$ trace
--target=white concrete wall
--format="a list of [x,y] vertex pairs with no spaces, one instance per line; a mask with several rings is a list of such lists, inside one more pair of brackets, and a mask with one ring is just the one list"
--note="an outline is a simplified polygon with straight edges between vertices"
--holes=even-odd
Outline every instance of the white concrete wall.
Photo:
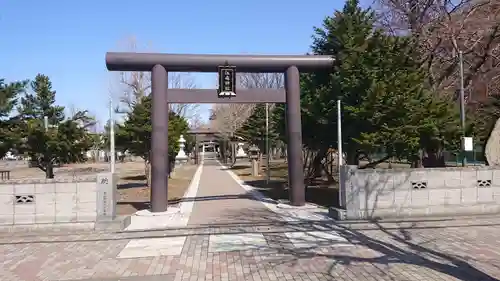
[[354,166],[344,166],[341,175],[341,191],[343,204],[346,208],[346,219],[384,218],[397,217],[455,215],[470,215],[500,213],[500,168],[480,167],[454,168],[410,169],[375,169],[359,170]]
[[35,224],[50,223],[93,222],[97,221],[98,203],[98,185],[96,175],[88,177],[74,180],[54,179],[47,179],[39,180],[31,179],[20,181],[6,181],[0,183],[0,225]]

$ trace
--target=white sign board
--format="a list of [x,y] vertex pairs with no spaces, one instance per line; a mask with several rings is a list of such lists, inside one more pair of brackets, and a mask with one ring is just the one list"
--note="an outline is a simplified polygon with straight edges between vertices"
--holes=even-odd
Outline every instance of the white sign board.
[[473,138],[471,137],[463,137],[462,140],[462,146],[464,151],[469,152],[473,151],[474,149],[473,142]]

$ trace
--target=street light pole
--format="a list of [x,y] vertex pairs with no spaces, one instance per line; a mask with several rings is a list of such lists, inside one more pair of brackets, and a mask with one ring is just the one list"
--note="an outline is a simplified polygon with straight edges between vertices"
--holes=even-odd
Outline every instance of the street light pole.
[[115,141],[114,122],[114,118],[113,105],[112,98],[110,95],[109,106],[109,117],[110,123],[109,121],[110,131],[110,159],[110,169],[111,173],[115,173]]
[[45,132],[48,132],[48,126],[49,128],[48,121],[48,116],[44,116],[44,124]]
[[463,53],[460,49],[459,53],[459,57],[460,79],[460,117],[461,121],[462,137],[462,148],[461,146],[463,156],[462,159],[462,166],[466,166],[467,165],[467,161],[464,144],[465,136],[466,125],[465,124],[465,104],[464,83],[464,79],[463,58]]
[[266,183],[268,184],[270,180],[270,155],[269,150],[270,152],[269,143],[269,105],[267,102],[265,105],[266,111],[265,109],[266,121],[266,137],[265,141],[266,157]]
[[[47,178],[53,178],[53,168],[52,155],[44,154],[45,161],[46,165],[46,174]],[[49,128],[49,120],[48,116],[44,116],[44,128],[47,135]],[[45,142],[45,146],[47,146],[47,145]]]
[[[341,179],[341,174],[343,162],[342,138],[342,122],[341,105],[341,101],[337,99],[337,118],[338,146],[337,150],[338,156],[337,162],[338,164],[339,182],[343,179]],[[342,191],[339,184],[339,189],[338,187],[339,193],[339,207],[343,207],[343,203],[342,196],[343,196]]]

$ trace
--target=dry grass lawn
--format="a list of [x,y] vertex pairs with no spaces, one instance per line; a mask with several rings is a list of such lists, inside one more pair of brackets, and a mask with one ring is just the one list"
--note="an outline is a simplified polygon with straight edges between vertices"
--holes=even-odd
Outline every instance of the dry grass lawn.
[[[150,208],[150,189],[147,185],[146,179],[143,165],[141,170],[131,171],[125,175],[126,174],[121,174],[118,184],[118,190],[119,196],[117,206],[117,215],[129,215],[134,213],[139,210]],[[176,167],[176,170],[169,180],[168,193],[168,199],[170,204],[176,204],[183,196],[190,184],[192,178],[196,172],[197,166],[195,165],[187,165],[180,167]]]
[[[261,168],[260,175],[255,177],[251,175],[252,171],[250,162],[246,161],[241,161],[230,169],[249,185],[254,187],[267,196],[275,200],[289,200],[288,185],[288,167],[284,160],[273,160],[270,166],[270,181],[266,182],[266,168],[264,164]],[[334,182],[328,182],[322,179],[318,178],[305,183],[307,184],[305,197],[307,202],[326,207],[338,207],[338,183]],[[387,169],[388,168],[408,168],[411,166],[406,163],[380,163],[377,168]],[[359,164],[364,165],[368,163],[363,161]]]
[[[119,178],[118,185],[118,192],[119,196],[118,200],[117,211],[118,215],[126,215],[131,214],[139,210],[149,208],[150,190],[147,186],[144,170],[144,162],[140,161],[131,162],[116,163],[116,172]],[[176,167],[176,171],[169,180],[169,187],[168,196],[170,203],[174,204],[178,202],[185,192],[188,187],[197,167],[193,165],[186,165],[181,167]],[[87,175],[94,175],[97,173],[109,171],[109,163],[80,163],[66,165],[54,169],[55,178],[64,178],[79,177]],[[0,165],[0,170],[5,170],[10,171],[10,177],[12,180],[17,179],[41,179],[45,178],[45,173],[38,168],[28,168],[27,162],[23,161],[3,161]]]
[[[54,168],[54,173],[56,178],[67,178],[83,176],[89,175],[93,175],[97,173],[109,171],[109,164],[105,163],[80,163],[76,164],[69,164],[59,167]],[[0,166],[0,170],[5,171],[10,171],[10,180],[23,179],[41,179],[45,178],[45,173],[40,169],[36,167],[30,168],[28,167],[28,163],[25,161],[1,161]],[[117,167],[121,165],[129,165],[129,163],[117,163]],[[130,163],[136,163],[135,161]]]
[[[289,200],[288,185],[288,167],[284,160],[271,161],[270,168],[270,181],[266,182],[266,166],[262,167],[260,175],[256,177],[253,177],[250,163],[246,162],[238,163],[230,169],[249,185],[254,187],[268,197],[277,200]],[[337,185],[332,185],[329,183],[320,179],[316,179],[307,185],[305,197],[307,202],[327,207],[332,206],[336,206],[338,202],[338,192]]]

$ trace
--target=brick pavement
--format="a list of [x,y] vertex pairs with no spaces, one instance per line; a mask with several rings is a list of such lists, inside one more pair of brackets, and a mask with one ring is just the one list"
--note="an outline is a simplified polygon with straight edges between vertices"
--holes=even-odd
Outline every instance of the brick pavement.
[[[240,280],[269,281],[274,280],[415,280],[460,280],[475,281],[500,279],[500,216],[452,219],[438,219],[418,221],[367,223],[362,222],[338,223],[331,221],[314,222],[310,221],[284,222],[259,205],[257,201],[246,199],[234,199],[242,209],[230,205],[231,199],[226,198],[222,200],[211,200],[199,201],[211,211],[192,210],[206,215],[212,224],[203,226],[197,225],[198,219],[194,219],[190,226],[186,228],[152,231],[124,232],[118,233],[100,232],[72,234],[29,233],[12,235],[0,234],[0,281],[80,280],[105,281],[171,281],[203,280],[212,281]],[[137,258],[117,258],[128,242],[139,238],[146,240],[186,237],[180,255],[161,255]],[[264,243],[252,249],[226,252],[213,249],[214,238],[222,234],[247,235],[249,232],[264,237]],[[348,245],[341,245],[333,241],[324,240],[300,249],[290,242],[290,233],[335,232],[348,240]],[[230,184],[216,168],[207,167],[204,172],[215,176],[226,187]],[[221,185],[209,184],[210,192],[200,189],[198,196],[209,196],[217,193]],[[234,220],[244,214],[253,217],[240,221]],[[234,185],[228,192],[233,195],[239,192]],[[224,210],[220,206],[229,207]]]
[[[9,237],[5,236],[0,239],[0,280],[73,280],[77,279],[100,280],[296,280],[490,280],[500,277],[500,217],[429,221],[410,223],[353,224],[311,223],[293,223],[269,222],[261,225],[235,225],[130,233],[91,233],[75,235],[49,235]],[[131,239],[179,236],[187,236],[181,255],[123,259],[118,259],[117,255]],[[316,244],[315,249],[296,249],[287,244],[283,232],[313,230],[322,227],[329,227],[341,232],[354,244],[350,247],[330,247]],[[209,252],[209,240],[211,235],[222,233],[252,232],[253,230],[263,233],[268,243],[265,247],[247,251]]]

